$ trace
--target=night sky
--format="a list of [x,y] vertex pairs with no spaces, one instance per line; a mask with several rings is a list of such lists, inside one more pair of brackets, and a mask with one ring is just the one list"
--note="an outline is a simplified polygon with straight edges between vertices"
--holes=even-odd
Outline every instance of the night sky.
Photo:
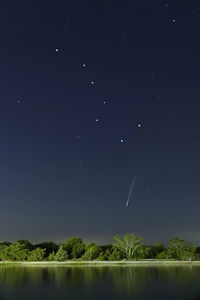
[[[94,241],[98,243],[111,242],[114,234],[136,233],[143,236],[146,243],[165,242],[170,238],[177,237],[199,244],[200,240],[200,38],[200,0],[138,0],[116,1],[112,0],[46,1],[16,1],[0,0],[0,212],[0,240],[14,240],[26,238],[33,242],[47,240],[59,242],[73,236],[80,236],[86,241]],[[136,182],[128,207],[126,204],[130,186],[135,175]]]

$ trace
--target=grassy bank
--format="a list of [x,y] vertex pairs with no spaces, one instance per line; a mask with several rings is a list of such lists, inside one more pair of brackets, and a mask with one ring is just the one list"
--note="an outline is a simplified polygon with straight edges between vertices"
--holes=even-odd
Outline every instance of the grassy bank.
[[52,261],[38,261],[34,262],[18,261],[15,262],[11,261],[0,261],[0,265],[6,266],[7,265],[11,265],[38,266],[57,266],[76,265],[82,265],[103,266],[124,265],[130,266],[149,265],[147,266],[166,265],[199,265],[200,267],[200,261],[179,261],[159,260],[147,260],[127,261],[123,260],[121,261],[66,261],[62,262]]

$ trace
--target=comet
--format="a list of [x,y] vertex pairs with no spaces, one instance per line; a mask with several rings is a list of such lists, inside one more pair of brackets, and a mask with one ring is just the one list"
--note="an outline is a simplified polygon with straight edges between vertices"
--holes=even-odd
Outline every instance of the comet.
[[131,199],[132,194],[136,181],[136,176],[134,176],[131,183],[129,190],[128,197],[126,204],[126,207],[128,207],[130,199]]

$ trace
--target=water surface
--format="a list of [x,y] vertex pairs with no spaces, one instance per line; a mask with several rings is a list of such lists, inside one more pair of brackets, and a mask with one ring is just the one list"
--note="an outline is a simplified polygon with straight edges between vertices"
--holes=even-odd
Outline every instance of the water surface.
[[132,299],[164,300],[185,299],[195,300],[200,299],[200,266],[185,265],[187,266],[92,266],[0,266],[0,300],[22,300],[26,299],[31,300],[50,299],[68,299],[72,300],[76,299],[87,300],[93,299],[97,300]]

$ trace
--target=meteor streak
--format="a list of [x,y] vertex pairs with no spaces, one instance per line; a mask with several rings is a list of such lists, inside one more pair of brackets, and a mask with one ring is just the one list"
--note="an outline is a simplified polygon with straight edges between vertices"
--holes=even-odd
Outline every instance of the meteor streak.
[[131,183],[129,190],[127,202],[126,203],[126,208],[129,204],[129,202],[134,188],[136,180],[136,176],[134,176]]

